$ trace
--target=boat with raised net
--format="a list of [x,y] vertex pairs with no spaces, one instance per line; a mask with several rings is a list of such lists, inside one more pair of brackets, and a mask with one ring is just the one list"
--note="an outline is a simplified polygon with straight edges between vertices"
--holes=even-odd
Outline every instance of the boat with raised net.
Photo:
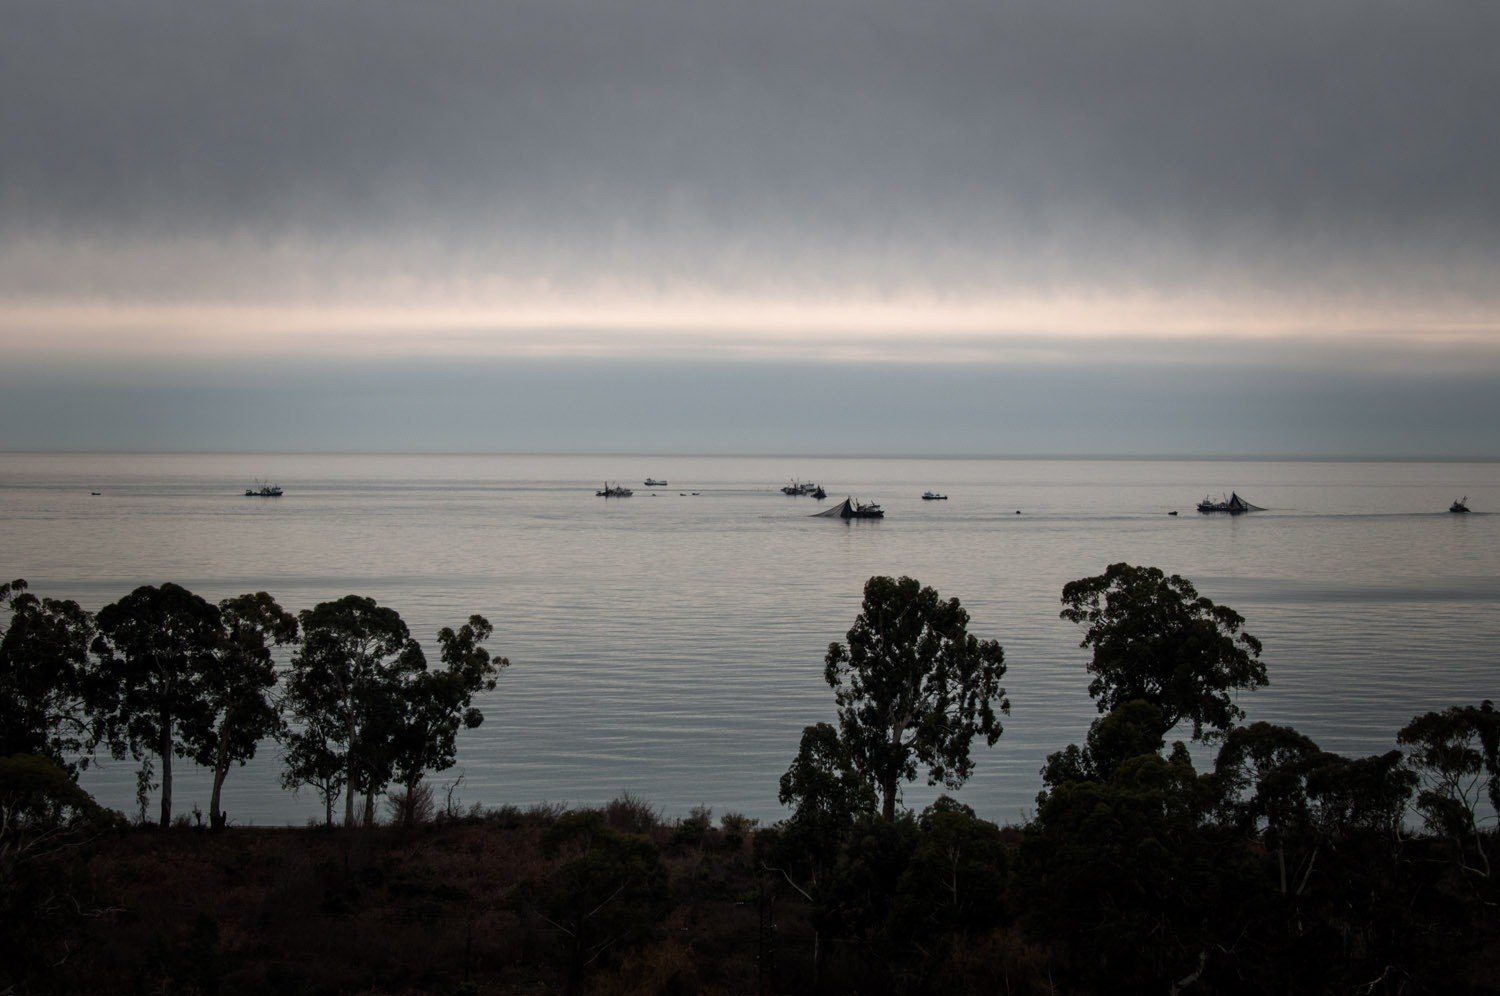
[[833,507],[818,513],[813,514],[818,517],[837,517],[843,519],[878,519],[884,517],[884,512],[880,505],[873,503],[861,503],[847,496],[844,501]]
[[1265,510],[1261,507],[1254,505],[1232,492],[1230,496],[1217,501],[1208,496],[1202,501],[1197,504],[1197,510],[1203,514],[1224,513],[1233,515],[1247,512]]

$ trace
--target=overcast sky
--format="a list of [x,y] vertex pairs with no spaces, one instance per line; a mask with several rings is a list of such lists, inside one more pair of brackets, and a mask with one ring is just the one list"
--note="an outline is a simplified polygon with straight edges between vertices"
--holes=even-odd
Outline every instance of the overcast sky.
[[1477,456],[1500,455],[1500,6],[1489,0],[978,2],[974,0],[639,0],[212,2],[208,0],[6,0],[0,55],[0,449],[475,450]]

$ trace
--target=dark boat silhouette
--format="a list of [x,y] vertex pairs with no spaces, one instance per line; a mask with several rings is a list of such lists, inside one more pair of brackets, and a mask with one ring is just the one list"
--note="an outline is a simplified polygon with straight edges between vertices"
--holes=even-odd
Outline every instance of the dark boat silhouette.
[[874,503],[863,504],[847,496],[843,502],[827,510],[813,514],[819,517],[838,517],[842,519],[875,519],[884,517],[884,511],[878,504]]
[[1236,493],[1232,493],[1227,499],[1216,501],[1208,497],[1197,504],[1197,510],[1201,513],[1209,514],[1214,513],[1225,513],[1233,515],[1251,511],[1264,510],[1244,500]]

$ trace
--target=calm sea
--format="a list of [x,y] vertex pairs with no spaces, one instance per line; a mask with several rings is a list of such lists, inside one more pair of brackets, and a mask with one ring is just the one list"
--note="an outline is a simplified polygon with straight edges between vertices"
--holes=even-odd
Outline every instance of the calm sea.
[[[177,581],[211,600],[264,588],[293,610],[354,592],[395,607],[431,652],[437,630],[481,612],[496,626],[492,648],[513,662],[481,704],[486,723],[461,738],[457,794],[464,803],[601,802],[629,790],[678,815],[699,804],[777,819],[776,789],[805,725],[834,717],[821,659],[858,613],[863,582],[873,574],[911,575],[964,603],[975,634],[1004,644],[1013,712],[996,747],[983,750],[962,799],[988,818],[1015,822],[1030,812],[1044,755],[1082,737],[1093,715],[1077,628],[1057,618],[1062,584],[1123,560],[1186,575],[1209,597],[1238,609],[1263,642],[1272,685],[1240,699],[1251,719],[1292,724],[1329,749],[1358,755],[1391,749],[1397,728],[1418,712],[1500,695],[1500,518],[1500,464],[965,460],[607,456],[0,455],[0,575],[27,578],[38,595],[73,598],[95,611],[139,584]],[[237,823],[299,824],[321,812],[315,795],[280,790],[278,750],[267,744],[260,757],[228,778],[225,803]],[[813,518],[817,503],[777,491],[794,476],[886,507],[883,522]],[[85,781],[105,804],[133,811],[134,765],[107,761]],[[1197,515],[1195,501],[1233,490],[1268,510],[1235,518]],[[178,810],[207,805],[207,778],[179,763]],[[281,483],[281,499],[243,497],[257,477]],[[594,497],[606,480],[635,487],[630,499]],[[905,798],[919,807],[936,794],[919,782]],[[1467,494],[1474,514],[1449,515],[1448,503]],[[920,500],[927,488],[950,495],[945,503]],[[646,489],[647,475],[671,484]]]

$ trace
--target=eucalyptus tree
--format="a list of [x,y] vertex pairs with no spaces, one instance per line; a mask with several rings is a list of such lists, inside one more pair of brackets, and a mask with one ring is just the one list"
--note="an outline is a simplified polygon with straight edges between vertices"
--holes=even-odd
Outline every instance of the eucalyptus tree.
[[816,839],[823,840],[837,836],[850,826],[858,815],[873,813],[877,799],[870,781],[855,769],[851,752],[835,727],[825,722],[804,728],[796,757],[779,782],[779,801],[795,810],[788,824]]
[[278,703],[272,697],[278,679],[272,647],[294,643],[298,637],[297,619],[264,591],[223,600],[219,604],[222,626],[221,638],[208,660],[203,679],[204,696],[211,718],[207,725],[189,732],[188,746],[194,761],[212,772],[211,828],[222,829],[226,819],[221,804],[222,787],[232,765],[243,765],[256,755],[260,741],[279,732],[283,725]]
[[1277,862],[1279,892],[1284,896],[1305,894],[1322,843],[1307,784],[1310,773],[1326,762],[1326,756],[1311,739],[1289,727],[1260,722],[1229,730],[1217,755],[1214,772],[1220,795],[1221,820],[1239,831],[1260,837]]
[[811,904],[818,915],[812,917],[814,977],[822,970],[824,918],[831,875],[858,820],[873,818],[878,797],[868,778],[855,769],[854,758],[836,728],[826,722],[805,727],[796,757],[779,782],[779,802],[794,809],[791,817],[755,837],[755,852],[763,869],[779,875]]
[[1135,757],[1161,754],[1165,746],[1162,713],[1156,706],[1142,700],[1134,700],[1118,706],[1092,722],[1083,746],[1071,744],[1063,750],[1049,755],[1041,772],[1045,789],[1038,796],[1038,805],[1044,804],[1048,793],[1057,786],[1073,782],[1103,782],[1124,762]]
[[[283,787],[294,792],[304,786],[312,787],[317,793],[325,808],[325,826],[330,828],[334,825],[333,808],[345,789],[346,761],[339,739],[341,732],[337,716],[330,713],[326,715],[311,715],[300,720],[300,726],[283,736],[284,765],[280,780]],[[283,704],[289,708],[295,708],[285,699]]]
[[[1500,714],[1489,699],[1476,706],[1457,706],[1416,717],[1398,732],[1397,741],[1407,753],[1407,765],[1421,779],[1416,804],[1429,830],[1453,843],[1457,864],[1468,872],[1487,879],[1492,873],[1489,851],[1500,806]],[[1482,813],[1486,801],[1491,812]]]
[[365,597],[350,595],[301,612],[302,644],[292,659],[284,702],[294,726],[287,737],[285,785],[316,785],[330,807],[335,769],[340,769],[347,827],[355,824],[354,795],[362,792],[369,812],[374,798],[390,782],[394,760],[392,739],[402,712],[401,695],[412,676],[425,670],[425,657],[397,612]]
[[214,656],[224,636],[219,608],[175,583],[158,586],[142,586],[99,612],[97,619],[99,634],[93,649],[99,660],[100,698],[98,718],[115,757],[123,757],[127,749],[136,759],[155,754],[161,765],[160,825],[170,825],[172,806],[172,756],[190,754],[190,745],[205,737],[213,718],[209,705],[207,675],[214,669]]
[[1102,714],[1134,700],[1144,700],[1161,710],[1166,731],[1184,719],[1192,721],[1194,739],[1202,738],[1205,725],[1224,731],[1244,716],[1229,693],[1268,684],[1259,640],[1242,630],[1244,620],[1238,613],[1199,595],[1192,583],[1177,575],[1167,576],[1158,568],[1115,563],[1101,575],[1079,579],[1064,585],[1060,618],[1088,626],[1080,646],[1094,651],[1087,670],[1094,676],[1088,688]]
[[392,738],[394,774],[406,792],[402,818],[409,825],[414,819],[415,792],[426,771],[443,771],[456,764],[456,738],[459,730],[476,728],[483,723],[483,713],[471,704],[476,693],[495,689],[499,672],[510,664],[504,656],[492,656],[482,644],[493,635],[493,627],[483,616],[474,615],[456,631],[445,626],[438,634],[442,667],[438,669],[408,671],[399,699],[400,717]]
[[804,728],[796,757],[779,782],[779,802],[794,809],[791,817],[777,825],[774,831],[757,836],[757,849],[763,852],[762,839],[776,845],[763,855],[796,890],[811,900],[822,876],[836,861],[843,843],[858,819],[874,815],[878,798],[869,780],[855,768],[852,755],[836,728],[825,722]]
[[992,746],[1003,732],[997,713],[1009,713],[1009,701],[1000,682],[1006,670],[1002,648],[996,641],[980,641],[966,631],[969,617],[956,598],[944,600],[932,589],[909,577],[874,576],[866,582],[862,610],[847,635],[848,644],[831,643],[825,658],[825,678],[836,694],[840,735],[857,767],[881,792],[883,818],[893,821],[900,782],[915,780],[919,766],[927,769],[929,783],[958,789],[972,771],[971,745],[977,736]]
[[43,756],[71,772],[87,764],[87,757],[79,757],[92,743],[87,697],[92,664],[89,651],[96,632],[93,616],[70,600],[41,599],[29,592],[26,581],[19,579],[0,585],[0,606],[9,616],[0,632],[0,757],[25,754]]

